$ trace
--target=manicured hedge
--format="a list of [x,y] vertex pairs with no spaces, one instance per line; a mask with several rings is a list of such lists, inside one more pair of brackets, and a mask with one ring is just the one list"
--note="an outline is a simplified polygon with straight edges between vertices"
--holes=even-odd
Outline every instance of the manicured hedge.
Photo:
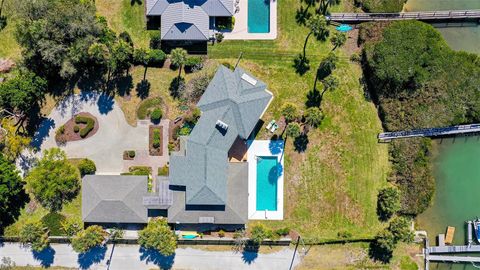
[[152,122],[155,123],[159,123],[162,117],[162,113],[161,109],[157,108],[153,110],[150,116]]
[[85,138],[94,128],[95,124],[95,120],[89,117],[77,116],[75,118],[75,123],[78,124],[86,124],[86,126],[82,129],[80,131],[80,133],[79,133],[82,138]]
[[161,140],[160,131],[159,129],[155,129],[153,132],[153,147],[155,148],[159,148],[160,146],[160,138]]

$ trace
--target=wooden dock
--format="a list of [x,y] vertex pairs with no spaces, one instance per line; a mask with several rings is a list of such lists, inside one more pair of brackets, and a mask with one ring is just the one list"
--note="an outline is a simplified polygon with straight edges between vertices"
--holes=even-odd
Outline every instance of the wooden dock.
[[428,261],[445,262],[452,262],[456,263],[461,262],[471,262],[475,263],[476,262],[480,262],[480,257],[464,256],[456,256],[436,255],[431,255],[429,256],[428,257]]
[[329,17],[328,15],[326,20],[343,23],[358,23],[376,21],[384,21],[407,20],[434,21],[456,21],[469,20],[473,19],[476,20],[480,19],[480,10],[450,10],[446,11],[434,11],[412,12],[388,13],[332,13]]
[[465,253],[480,252],[480,245],[466,245],[462,246],[431,246],[426,248],[427,253],[430,254],[439,254],[444,253],[442,254],[449,253]]
[[445,237],[445,244],[450,245],[453,243],[453,239],[455,231],[455,227],[448,226],[447,229],[447,231]]
[[461,125],[446,127],[435,128],[419,129],[406,131],[386,132],[378,134],[378,139],[381,141],[389,141],[395,139],[405,138],[422,137],[435,137],[448,136],[460,134],[480,133],[480,124],[472,124],[468,125]]

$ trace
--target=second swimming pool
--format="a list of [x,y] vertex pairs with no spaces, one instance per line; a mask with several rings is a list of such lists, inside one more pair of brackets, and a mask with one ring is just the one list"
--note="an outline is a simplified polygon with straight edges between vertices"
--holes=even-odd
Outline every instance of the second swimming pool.
[[270,33],[270,0],[248,0],[248,21],[247,19],[248,27],[248,33]]

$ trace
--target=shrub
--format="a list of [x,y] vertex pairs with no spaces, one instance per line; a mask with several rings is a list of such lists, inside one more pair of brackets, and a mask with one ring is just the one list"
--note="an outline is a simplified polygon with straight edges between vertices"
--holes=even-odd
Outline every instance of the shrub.
[[150,167],[142,166],[133,166],[129,168],[129,172],[127,173],[122,173],[122,175],[150,175],[151,173],[151,169]]
[[191,72],[199,70],[203,68],[203,61],[201,57],[197,56],[190,56],[192,57],[188,57],[186,62],[184,66],[186,72]]
[[389,219],[395,213],[400,210],[400,194],[397,188],[393,187],[387,187],[380,190],[378,194],[377,207],[377,214],[380,220],[385,221]]
[[62,225],[61,225],[65,220],[65,216],[59,213],[55,212],[51,212],[42,217],[41,221],[43,225],[47,227],[50,235],[58,236],[63,235]]
[[79,253],[84,253],[94,247],[101,245],[106,238],[107,233],[103,229],[103,228],[97,225],[94,225],[80,231],[73,236],[71,240],[71,243],[73,250]]
[[211,78],[207,73],[202,73],[195,77],[190,80],[187,84],[185,93],[185,97],[190,101],[194,103],[196,103],[201,97],[207,88],[210,82]]
[[290,229],[287,227],[283,227],[285,228],[282,228],[275,230],[275,233],[279,235],[284,236],[288,235],[290,233]]
[[177,244],[177,238],[175,234],[171,229],[168,224],[166,218],[152,218],[145,228],[139,232],[138,243],[143,247],[147,249],[154,249],[161,253],[162,255],[167,256],[174,255]]
[[162,50],[158,49],[153,49],[149,51],[147,56],[148,58],[148,65],[153,66],[159,67],[163,66],[164,62],[167,57],[166,55]]
[[154,109],[150,115],[151,121],[154,123],[159,123],[162,117],[162,113],[161,109],[157,108],[155,109]]
[[29,222],[24,225],[20,230],[19,237],[20,241],[22,244],[30,246],[33,251],[39,252],[43,250],[49,246],[48,231],[46,227],[40,222]]
[[80,116],[76,116],[75,119],[75,123],[78,124],[86,124],[86,126],[82,129],[80,131],[80,136],[81,138],[85,138],[94,128],[95,124],[95,120],[89,117]]
[[323,112],[317,107],[311,107],[307,109],[304,116],[305,120],[306,123],[311,126],[316,128],[316,127],[320,126],[321,123],[324,118]]
[[96,170],[96,166],[94,162],[92,160],[85,158],[86,159],[82,159],[78,165],[78,168],[82,176],[87,175],[95,174]]
[[393,234],[387,230],[383,230],[376,236],[373,242],[371,242],[369,249],[369,254],[372,259],[383,262],[384,263],[388,263],[391,259],[393,255],[393,252],[396,247],[396,243]]
[[80,131],[80,127],[77,125],[75,125],[73,129],[75,133],[78,133]]
[[127,151],[127,153],[128,157],[133,159],[136,155],[136,152],[134,150],[131,150]]
[[298,106],[292,103],[286,102],[281,108],[281,114],[284,116],[285,120],[288,123],[297,120],[300,116],[298,108]]
[[269,230],[266,226],[262,224],[258,224],[253,226],[251,232],[251,239],[254,243],[258,245],[262,243],[264,240],[269,238],[272,234],[271,230]]
[[169,174],[169,167],[166,165],[158,169],[158,175],[161,176],[168,176]]
[[73,236],[83,229],[83,224],[81,220],[77,218],[69,218],[67,219],[66,219],[61,222],[61,226],[63,233],[64,234],[69,237],[71,237]]
[[161,139],[160,130],[158,129],[154,129],[153,132],[153,147],[155,148],[159,148],[161,143]]
[[410,226],[410,221],[408,218],[400,216],[396,216],[398,217],[393,218],[390,223],[388,229],[392,234],[394,237],[395,241],[399,241],[408,243],[413,242],[414,238],[414,234],[411,229]]
[[162,104],[163,102],[161,98],[160,97],[156,97],[154,98],[150,98],[143,101],[140,104],[137,111],[137,115],[138,119],[143,120],[147,118],[152,109],[159,108]]
[[295,138],[299,137],[301,134],[301,128],[299,124],[297,123],[289,123],[287,126],[286,131],[286,135],[290,137]]
[[63,125],[59,127],[57,131],[57,134],[64,134],[65,132],[65,126]]
[[119,228],[108,229],[109,238],[113,241],[115,242],[116,241],[119,239],[123,238],[124,234],[125,234],[124,230],[118,229]]
[[218,232],[218,236],[221,238],[225,237],[225,231],[223,230],[219,230]]
[[215,33],[215,38],[217,42],[221,43],[223,41],[224,37],[223,33]]
[[133,64],[136,65],[147,65],[149,61],[148,60],[148,52],[146,49],[142,48],[136,48],[138,49],[134,49],[133,56]]
[[133,47],[133,41],[129,33],[125,31],[124,31],[120,33],[119,38],[120,39],[124,41],[128,44]]
[[191,126],[185,125],[183,127],[178,130],[178,136],[176,137],[181,136],[188,136],[192,130]]
[[156,31],[152,34],[151,35],[150,44],[150,48],[153,49],[161,49],[161,36],[160,31]]

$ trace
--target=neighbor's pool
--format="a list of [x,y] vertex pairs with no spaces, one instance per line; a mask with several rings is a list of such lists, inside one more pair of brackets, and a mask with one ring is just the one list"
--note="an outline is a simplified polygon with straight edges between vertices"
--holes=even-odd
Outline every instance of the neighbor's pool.
[[257,173],[256,196],[256,210],[261,211],[265,210],[276,211],[277,209],[277,187],[279,175],[279,165],[276,156],[267,156],[265,157],[257,157]]
[[248,0],[248,33],[270,33],[270,0]]

